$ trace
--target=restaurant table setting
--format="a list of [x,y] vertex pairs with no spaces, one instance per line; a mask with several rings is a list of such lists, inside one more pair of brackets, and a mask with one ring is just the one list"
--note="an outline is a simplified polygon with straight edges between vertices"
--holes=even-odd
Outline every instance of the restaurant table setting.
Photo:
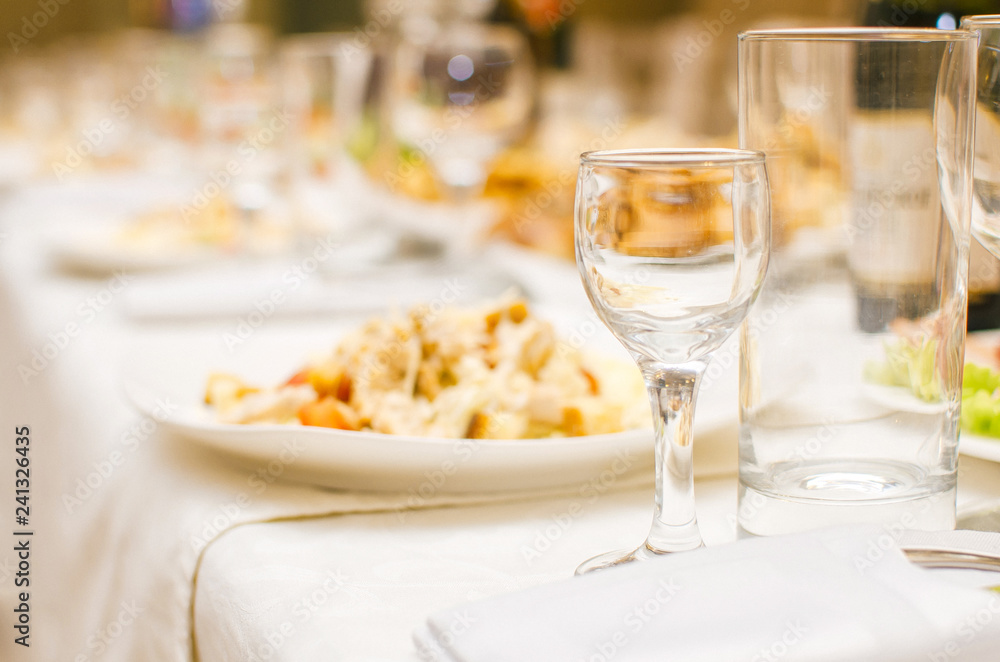
[[[206,446],[167,432],[183,402],[168,396],[145,417],[131,406],[123,375],[160,368],[152,377],[163,385],[186,368],[197,379],[189,399],[199,396],[208,360],[246,363],[263,348],[284,348],[286,354],[265,358],[280,369],[295,367],[294,346],[326,347],[337,334],[338,321],[293,315],[271,320],[230,354],[224,339],[232,317],[158,328],[131,321],[122,294],[144,283],[140,275],[128,276],[123,292],[112,292],[115,277],[85,280],[51,271],[39,246],[44,237],[45,206],[27,192],[21,201],[9,198],[4,216],[7,233],[4,288],[9,338],[22,339],[5,345],[6,363],[12,376],[10,407],[3,411],[12,422],[31,419],[38,493],[57,495],[39,523],[39,558],[51,558],[37,575],[42,597],[71,593],[85,602],[62,620],[63,638],[36,646],[75,646],[78,653],[90,657],[100,645],[106,659],[188,659],[192,654],[190,618],[196,583],[238,580],[197,568],[227,531],[255,522],[275,522],[278,543],[284,525],[311,527],[339,514],[375,512],[381,515],[360,525],[377,535],[411,520],[410,510],[448,505],[499,502],[533,513],[536,527],[551,524],[549,508],[595,503],[649,483],[650,450],[644,434],[613,449],[588,448],[590,465],[575,448],[549,450],[547,478],[535,477],[535,491],[510,490],[533,471],[517,464],[490,468],[495,492],[452,493],[446,488],[462,475],[444,476],[438,455],[416,459],[429,464],[426,471],[410,471],[418,480],[388,492],[329,490],[287,478],[308,459],[299,457],[309,450],[294,436],[310,428],[292,428],[270,460],[213,455]],[[730,396],[716,399],[722,412],[706,419],[703,463],[706,474],[729,474],[733,469],[731,384],[710,389]],[[145,611],[111,643],[87,638],[115,623],[124,603]],[[367,545],[356,531],[344,535],[358,544],[336,566],[353,575],[348,560],[368,565]],[[210,592],[205,605],[192,613],[206,615],[209,629],[240,612],[216,613],[217,592]],[[408,629],[420,611],[396,616],[406,623],[388,650],[409,649]],[[520,587],[553,575],[550,570],[521,577],[509,570],[509,586]],[[369,624],[370,639],[353,642],[359,656],[383,631],[377,619]],[[242,645],[240,641],[212,636],[198,638],[198,646]],[[508,550],[523,563],[521,546],[483,544],[481,551]],[[449,536],[465,537],[462,524],[452,526],[444,519],[429,530],[451,529]],[[379,467],[369,467],[361,485],[379,487]],[[511,535],[535,546],[532,524]],[[474,575],[465,589],[458,583],[458,599],[465,599],[481,579]],[[433,561],[433,551],[418,551],[417,568]],[[435,543],[425,530],[417,533],[413,545]],[[384,543],[390,559],[398,553],[399,541]],[[320,577],[329,558],[316,554]],[[386,610],[395,604],[390,590],[383,598]],[[476,522],[475,511],[459,519]]]
[[[213,26],[197,40],[142,33],[93,50],[67,44],[61,53],[119,86],[148,62],[172,72],[151,105],[126,116],[129,139],[88,146],[92,156],[50,178],[4,166],[21,141],[0,143],[0,298],[3,422],[11,437],[1,488],[24,499],[0,557],[0,611],[15,622],[0,641],[3,660],[464,660],[994,660],[1000,657],[1000,433],[997,332],[965,336],[970,240],[995,250],[990,80],[1000,19],[968,18],[965,30],[835,29],[749,31],[739,36],[739,146],[582,143],[575,172],[553,176],[527,136],[542,83],[522,34],[484,21],[482,5],[423,21],[404,11],[392,48],[362,45],[348,33],[276,40],[265,30],[235,22]],[[87,98],[76,98],[68,117],[33,119],[50,136],[30,149],[39,163],[65,158],[58,141],[87,123]],[[21,132],[34,99],[82,93],[30,75],[34,62],[17,71]],[[546,253],[503,232],[563,223]],[[524,215],[543,190],[554,221]]]

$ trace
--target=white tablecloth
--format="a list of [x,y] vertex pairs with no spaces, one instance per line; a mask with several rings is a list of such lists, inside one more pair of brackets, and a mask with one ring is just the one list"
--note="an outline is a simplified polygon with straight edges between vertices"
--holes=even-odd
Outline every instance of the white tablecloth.
[[[12,537],[0,549],[0,626],[0,659],[136,661],[149,660],[396,660],[413,658],[410,633],[430,612],[456,603],[567,576],[580,561],[599,552],[640,543],[652,516],[649,481],[625,481],[595,498],[576,486],[522,497],[433,497],[421,511],[401,511],[407,495],[340,492],[278,480],[262,488],[250,480],[252,472],[232,466],[225,458],[165,434],[128,407],[121,386],[121,361],[138,342],[168,352],[193,335],[222,333],[232,320],[180,321],[165,326],[139,322],[126,316],[127,294],[114,292],[110,278],[81,278],[55,272],[45,258],[43,237],[51,222],[72,211],[75,200],[29,190],[7,199],[0,213],[0,345],[2,419],[8,460],[0,473],[3,521],[13,529],[14,427],[31,427],[31,648],[13,645],[10,624],[16,597]],[[697,481],[699,514],[708,544],[734,538],[736,477],[730,474]],[[1000,465],[967,459],[962,462],[960,502],[967,505],[1000,496]],[[269,325],[323,325],[323,318],[275,319]],[[125,292],[136,292],[145,279],[127,274]]]

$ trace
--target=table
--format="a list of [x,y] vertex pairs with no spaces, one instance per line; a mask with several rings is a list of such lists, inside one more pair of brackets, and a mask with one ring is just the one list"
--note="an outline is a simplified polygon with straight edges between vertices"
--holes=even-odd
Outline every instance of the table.
[[[3,367],[3,430],[25,425],[31,428],[31,649],[15,646],[7,634],[0,642],[0,658],[18,660],[362,660],[415,660],[410,634],[428,613],[451,605],[568,576],[581,560],[612,548],[636,545],[645,533],[651,513],[649,474],[624,480],[594,497],[577,486],[518,496],[435,496],[417,510],[406,510],[407,495],[339,492],[283,480],[253,482],[254,470],[238,468],[217,454],[172,437],[130,408],[121,389],[121,375],[135,349],[171,351],[193,337],[222,336],[232,320],[188,320],[166,324],[141,322],[129,316],[128,296],[151,282],[138,274],[98,278],[71,277],[53,270],[45,257],[45,233],[82,201],[116,208],[137,204],[143,183],[125,179],[57,191],[43,185],[7,195],[0,210],[0,355]],[[708,545],[735,538],[736,469],[730,458],[726,467],[697,480],[699,516]],[[1000,465],[963,457],[959,500],[963,508],[1000,498]],[[0,611],[9,617],[18,602],[12,585],[16,556],[6,543],[0,556]],[[268,328],[323,326],[324,317],[274,317]],[[0,471],[1,494],[13,494],[13,470]],[[7,467],[15,457],[11,440],[7,442]],[[4,522],[10,524],[11,509],[3,508]]]

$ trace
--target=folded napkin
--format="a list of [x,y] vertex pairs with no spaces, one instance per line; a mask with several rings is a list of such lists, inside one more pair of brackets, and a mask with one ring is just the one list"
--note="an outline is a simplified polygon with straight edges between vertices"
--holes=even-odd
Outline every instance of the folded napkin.
[[[995,661],[1000,659],[1000,594],[960,585],[908,562],[899,546],[900,532],[887,527],[831,528],[806,534],[746,540],[630,564],[462,606],[433,615],[414,636],[419,655],[425,660],[475,662],[508,661],[626,662],[631,660],[682,661],[778,660],[841,661]],[[1000,551],[1000,536],[993,534],[991,545]]]

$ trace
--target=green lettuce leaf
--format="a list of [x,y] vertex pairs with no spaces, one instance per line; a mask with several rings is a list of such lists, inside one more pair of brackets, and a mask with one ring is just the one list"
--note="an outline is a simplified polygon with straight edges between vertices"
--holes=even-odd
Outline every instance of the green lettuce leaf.
[[908,339],[901,339],[893,343],[885,343],[885,362],[870,361],[865,364],[863,377],[867,381],[882,385],[903,387],[907,388],[917,397],[928,402],[938,401],[941,397],[941,385],[937,373],[936,359],[937,349],[937,340],[933,338],[924,338],[919,345]]
[[967,363],[964,367],[961,419],[962,430],[978,435],[1000,437],[1000,395],[997,390],[1000,385],[1000,374],[990,368]]

